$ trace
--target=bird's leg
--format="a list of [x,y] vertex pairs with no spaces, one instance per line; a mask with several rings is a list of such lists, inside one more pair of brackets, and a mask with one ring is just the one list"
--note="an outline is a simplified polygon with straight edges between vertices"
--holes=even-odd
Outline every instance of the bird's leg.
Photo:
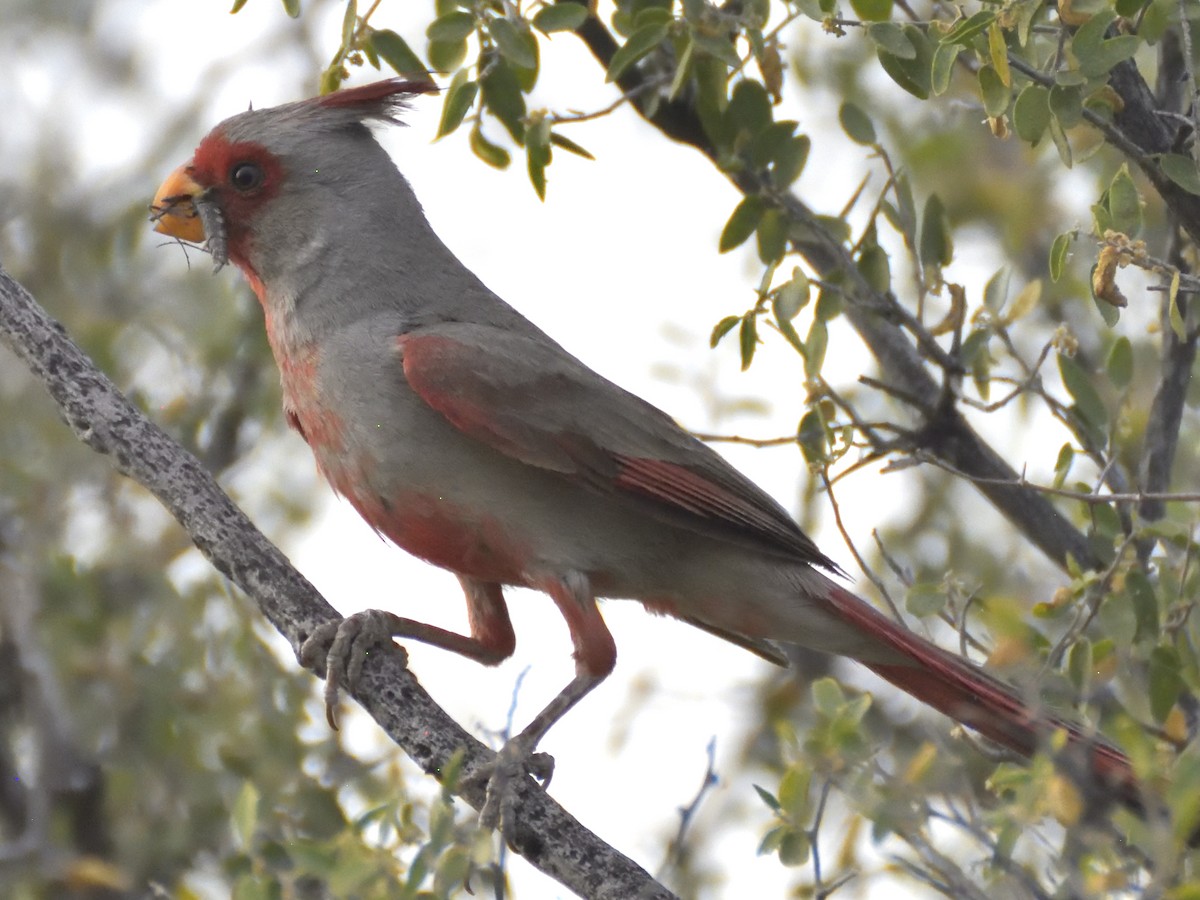
[[538,778],[544,787],[548,784],[554,768],[554,759],[547,754],[534,752],[541,739],[570,709],[608,676],[615,665],[616,654],[615,643],[600,614],[586,577],[574,573],[565,578],[549,580],[536,584],[551,596],[566,620],[575,648],[576,676],[520,733],[506,741],[493,762],[471,774],[473,778],[488,777],[485,803],[479,815],[483,827],[494,828],[498,823],[508,838],[515,823],[515,801],[514,782],[528,774]]
[[364,662],[372,649],[389,644],[393,638],[408,638],[455,652],[486,665],[495,665],[512,655],[515,644],[515,637],[499,584],[477,581],[460,576],[466,597],[471,634],[466,636],[377,609],[356,613],[339,621],[318,626],[301,647],[300,660],[305,667],[318,668],[323,658],[326,675],[325,697],[327,721],[336,730],[338,726],[337,712],[340,690],[344,687],[353,690],[361,674]]

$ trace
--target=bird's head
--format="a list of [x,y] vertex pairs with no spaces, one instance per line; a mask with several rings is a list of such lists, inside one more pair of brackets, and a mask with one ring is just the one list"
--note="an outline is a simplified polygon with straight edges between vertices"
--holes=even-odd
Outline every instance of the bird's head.
[[157,191],[151,208],[155,231],[189,242],[205,244],[218,268],[232,261],[255,283],[268,276],[282,255],[302,253],[318,228],[336,227],[358,197],[369,198],[380,169],[394,174],[394,166],[366,128],[371,121],[394,123],[411,96],[436,90],[432,82],[391,79],[308,100],[237,114],[220,123],[200,142],[191,160],[171,173]]

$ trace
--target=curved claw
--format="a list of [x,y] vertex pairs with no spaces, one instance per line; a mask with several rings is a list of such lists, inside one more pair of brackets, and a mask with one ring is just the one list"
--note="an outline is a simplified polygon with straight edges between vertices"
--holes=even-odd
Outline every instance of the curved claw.
[[502,833],[511,842],[513,828],[517,820],[516,811],[516,784],[528,774],[538,781],[542,789],[548,787],[554,771],[554,759],[550,754],[543,752],[533,752],[533,746],[519,734],[505,743],[497,753],[494,760],[476,770],[472,775],[473,779],[487,778],[485,801],[480,811],[480,823],[483,828],[494,829],[499,826]]
[[335,622],[325,623],[317,627],[300,648],[300,662],[307,667],[317,669],[323,660],[326,680],[324,694],[327,722],[333,730],[339,730],[338,708],[342,688],[353,691],[362,673],[364,663],[371,650],[392,643],[389,613],[376,610],[365,610]]

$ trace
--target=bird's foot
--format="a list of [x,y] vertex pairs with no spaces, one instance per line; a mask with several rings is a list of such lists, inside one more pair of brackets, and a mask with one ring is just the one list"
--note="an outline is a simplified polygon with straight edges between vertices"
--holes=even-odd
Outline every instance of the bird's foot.
[[[319,669],[323,659],[325,672],[325,700],[327,721],[334,730],[338,729],[338,710],[340,693],[343,688],[353,690],[361,675],[364,663],[371,651],[379,647],[392,644],[394,617],[389,613],[379,610],[365,610],[335,622],[325,623],[317,627],[301,646],[299,662],[307,668]],[[403,654],[403,648],[397,647]]]
[[520,734],[505,742],[492,761],[480,767],[470,776],[471,781],[487,781],[485,801],[480,811],[480,823],[484,828],[493,829],[499,826],[506,839],[511,839],[516,821],[517,786],[526,775],[533,776],[544,790],[549,785],[554,769],[554,759],[549,753],[535,752],[536,739],[524,734]]

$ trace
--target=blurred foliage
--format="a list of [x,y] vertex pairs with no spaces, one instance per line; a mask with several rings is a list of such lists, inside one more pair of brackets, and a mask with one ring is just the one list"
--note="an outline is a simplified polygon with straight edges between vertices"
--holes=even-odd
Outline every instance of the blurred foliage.
[[[1197,594],[1194,494],[1158,498],[1200,484],[1195,385],[1188,386],[1196,339],[1195,223],[1180,211],[1200,189],[1193,136],[1195,2],[1116,0],[900,3],[889,0],[619,0],[590,19],[585,4],[438,0],[423,11],[424,41],[413,40],[412,10],[398,2],[305,4],[285,1],[271,51],[303,59],[302,82],[332,91],[358,66],[417,76],[433,70],[444,87],[439,136],[465,139],[483,163],[505,169],[517,158],[540,196],[556,150],[588,156],[575,126],[602,127],[606,109],[579,114],[568,98],[544,107],[543,45],[590,28],[594,75],[661,129],[682,109],[695,112],[716,174],[756,185],[714,229],[714,252],[743,252],[756,263],[755,302],[712,323],[712,342],[736,341],[745,367],[763,352],[801,356],[810,403],[796,425],[797,462],[815,472],[801,519],[829,502],[820,485],[859,476],[861,459],[888,460],[912,488],[906,518],[879,523],[876,547],[858,549],[890,597],[949,646],[973,647],[1023,687],[1092,721],[1128,751],[1167,815],[1144,823],[1085,795],[1044,757],[1016,767],[949,735],[946,724],[826,678],[763,684],[760,723],[746,735],[745,765],[761,773],[760,802],[741,811],[763,825],[761,850],[797,867],[796,896],[868,884],[874,872],[897,872],[948,896],[1194,895],[1189,837],[1200,820],[1200,770],[1191,740],[1200,674],[1191,606]],[[445,800],[412,801],[393,762],[355,759],[327,732],[306,733],[311,684],[280,658],[246,603],[229,595],[151,503],[70,439],[39,390],[9,357],[0,356],[0,634],[5,646],[0,725],[0,877],[12,897],[125,897],[156,883],[171,895],[262,897],[447,895],[487,880],[488,849]],[[0,130],[0,199],[0,257],[113,377],[228,482],[251,443],[275,461],[297,448],[277,444],[277,394],[256,311],[215,281],[181,277],[146,252],[146,178],[186,151],[204,102],[169,103],[146,85],[134,32],[112,27],[102,13],[121,4],[8,3],[0,41],[19,76],[0,84],[11,127]],[[953,402],[1029,480],[1057,492],[1055,504],[1086,537],[1090,558],[1046,559],[921,442],[923,415],[881,381],[832,385],[823,375],[828,359],[860,351],[845,315],[852,280],[887,300]],[[66,89],[52,112],[39,73],[60,71],[163,123],[133,164],[102,173],[71,154],[67,133],[86,102]],[[1113,127],[1128,112],[1112,81],[1132,59],[1148,78],[1175,143],[1156,149],[1122,146]],[[807,162],[822,144],[861,158],[868,179],[843,186],[844,205],[801,223],[786,199],[822,177]],[[238,495],[257,519],[275,517],[274,535],[305,522],[309,492],[282,472],[312,470],[297,458]],[[704,893],[718,877],[703,862],[719,831],[697,823],[670,877],[681,894]],[[814,230],[853,259],[854,274],[819,271],[800,250]],[[344,11],[336,34],[281,27],[333,7]],[[845,137],[815,131],[803,104],[831,110]],[[1164,373],[1185,383],[1175,417],[1163,417]],[[887,846],[887,863],[866,853],[866,834]]]

